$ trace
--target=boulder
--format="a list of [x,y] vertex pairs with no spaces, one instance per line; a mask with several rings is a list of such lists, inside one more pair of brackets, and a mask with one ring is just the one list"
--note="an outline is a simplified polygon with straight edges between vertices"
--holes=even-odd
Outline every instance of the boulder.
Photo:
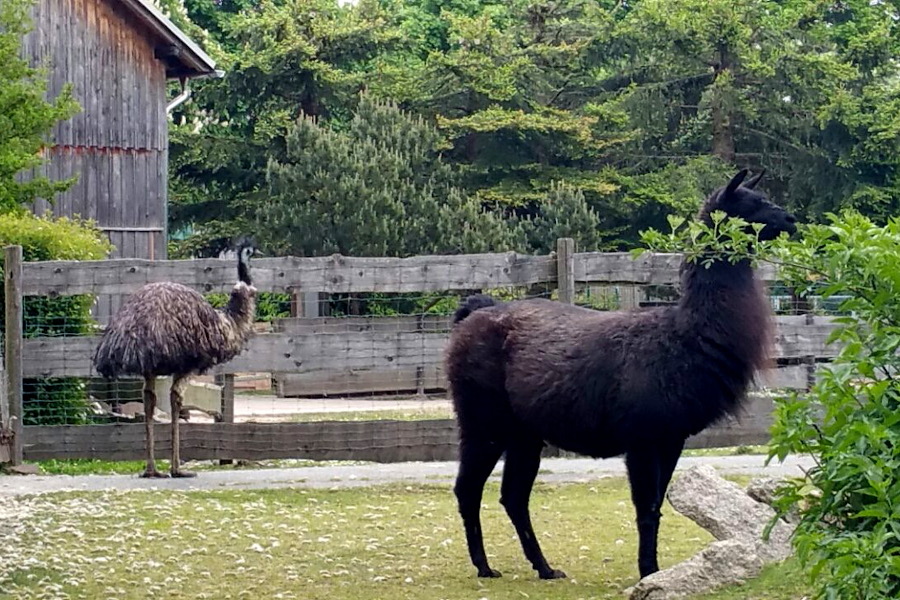
[[630,600],[665,600],[701,594],[720,587],[740,583],[759,574],[765,562],[756,554],[756,547],[752,543],[736,539],[714,542],[714,543],[690,559],[672,567],[655,573],[643,579],[631,589]]
[[791,554],[790,538],[794,528],[783,520],[778,521],[772,529],[768,541],[763,541],[763,532],[775,516],[775,512],[769,505],[751,498],[740,486],[721,478],[711,466],[696,466],[685,471],[670,487],[667,497],[674,508],[707,530],[718,540],[690,559],[644,578],[628,591],[630,600],[661,600],[690,596],[710,591],[722,586],[737,584],[757,575],[766,564],[783,560]]
[[759,544],[758,552],[765,561],[781,561],[791,555],[790,537],[794,529],[781,520],[773,527],[768,541],[764,543],[762,536],[766,527],[775,516],[775,511],[769,506],[753,499],[738,485],[719,476],[713,467],[705,465],[690,468],[671,486],[667,497],[674,508],[708,531],[718,540],[740,539]]

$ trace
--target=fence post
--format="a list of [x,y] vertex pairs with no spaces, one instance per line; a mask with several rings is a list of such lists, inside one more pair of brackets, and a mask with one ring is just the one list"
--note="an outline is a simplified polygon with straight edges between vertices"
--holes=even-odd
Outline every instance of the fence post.
[[4,357],[7,382],[8,426],[12,434],[12,443],[10,460],[13,465],[20,465],[23,461],[23,441],[22,437],[23,415],[23,368],[22,359],[23,331],[22,246],[6,246],[5,251],[4,273],[5,283],[5,347]]
[[[227,373],[216,377],[218,383],[222,386],[220,411],[222,423],[234,423],[235,379],[235,375],[231,373]],[[219,460],[219,465],[226,465],[233,464],[233,458]]]
[[575,303],[575,265],[574,261],[575,249],[575,243],[573,238],[559,238],[557,241],[557,277],[558,301],[571,304]]

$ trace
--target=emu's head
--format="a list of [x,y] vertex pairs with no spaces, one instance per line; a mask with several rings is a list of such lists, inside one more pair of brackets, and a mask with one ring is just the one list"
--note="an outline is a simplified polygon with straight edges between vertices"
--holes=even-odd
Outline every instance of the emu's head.
[[758,237],[763,240],[773,240],[784,231],[792,235],[796,230],[796,218],[781,207],[768,200],[765,194],[754,189],[765,172],[762,171],[745,182],[748,170],[744,169],[737,173],[726,186],[718,189],[711,194],[701,209],[699,216],[700,220],[707,224],[712,224],[710,213],[719,210],[730,216],[739,217],[750,223],[759,223],[765,225]]
[[238,279],[249,286],[253,284],[250,274],[250,258],[259,253],[254,242],[251,238],[244,237],[237,243],[238,269]]

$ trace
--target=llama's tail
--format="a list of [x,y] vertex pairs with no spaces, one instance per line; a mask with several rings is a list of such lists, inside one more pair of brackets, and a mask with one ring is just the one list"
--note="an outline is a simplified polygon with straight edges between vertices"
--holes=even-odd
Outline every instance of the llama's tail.
[[492,297],[482,294],[476,294],[468,297],[464,300],[453,316],[453,324],[459,323],[469,316],[474,311],[496,305],[497,303]]

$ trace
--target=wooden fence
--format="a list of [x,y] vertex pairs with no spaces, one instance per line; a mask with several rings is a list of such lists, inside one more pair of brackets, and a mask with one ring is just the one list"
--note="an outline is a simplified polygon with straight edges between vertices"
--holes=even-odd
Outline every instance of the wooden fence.
[[[135,460],[143,456],[143,425],[21,426],[23,379],[57,377],[97,377],[90,360],[98,337],[90,336],[22,339],[22,297],[81,294],[127,294],[152,281],[174,280],[204,292],[229,292],[234,280],[234,261],[215,259],[175,261],[136,260],[21,262],[21,249],[6,248],[6,368],[8,375],[8,411],[13,427],[13,460],[88,457]],[[574,253],[571,240],[559,240],[557,253],[549,256],[520,255],[516,253],[398,258],[314,257],[261,258],[253,263],[254,285],[261,291],[293,293],[445,292],[545,285],[555,286],[560,301],[574,302],[577,290],[587,284],[676,285],[681,256],[655,254],[636,260],[624,253]],[[222,411],[227,422],[233,419],[233,374],[247,372],[277,372],[291,385],[336,390],[349,381],[363,381],[377,392],[376,373],[391,373],[391,390],[402,380],[415,389],[443,387],[442,355],[449,328],[448,317],[419,315],[414,317],[364,318],[311,317],[279,320],[272,331],[253,337],[246,352],[214,370],[225,378]],[[349,459],[382,461],[452,459],[456,451],[456,430],[451,420],[403,422],[393,421],[352,422],[186,424],[182,429],[182,454],[186,459],[277,458]],[[776,356],[780,366],[762,377],[764,387],[806,389],[813,376],[816,362],[832,358],[838,349],[825,344],[833,326],[827,317],[777,316]],[[713,447],[766,442],[771,421],[772,397],[762,394],[753,396],[742,419],[715,426],[688,441],[690,447]],[[159,453],[169,444],[168,428],[157,428]],[[771,282],[775,272],[763,269],[760,276]]]

